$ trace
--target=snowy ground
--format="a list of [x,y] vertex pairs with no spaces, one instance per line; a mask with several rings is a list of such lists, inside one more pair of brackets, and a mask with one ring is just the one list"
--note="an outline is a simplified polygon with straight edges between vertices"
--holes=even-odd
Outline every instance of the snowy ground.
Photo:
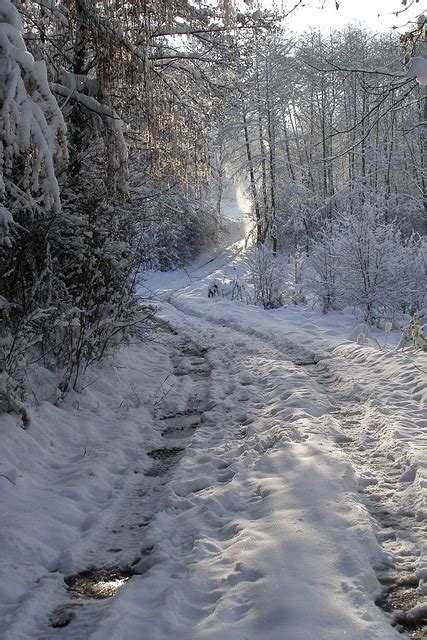
[[[207,299],[207,287],[214,278],[230,277],[241,267],[242,241],[212,251],[187,270],[147,277],[145,285],[159,303],[158,329],[146,344],[129,346],[95,375],[83,393],[56,407],[47,401],[50,379],[35,381],[31,428],[23,431],[14,415],[1,416],[0,441],[1,524],[0,531],[0,637],[9,640],[33,638],[141,640],[148,639],[384,640],[405,636],[422,637],[427,575],[425,523],[427,360],[425,354],[377,348],[386,340],[379,332],[366,346],[355,343],[360,330],[351,314],[322,317],[314,310],[294,307],[269,312],[225,299]],[[110,579],[98,577],[97,589],[122,586],[114,597],[101,600],[71,595],[63,578],[92,567],[100,569],[110,566],[123,569]]]

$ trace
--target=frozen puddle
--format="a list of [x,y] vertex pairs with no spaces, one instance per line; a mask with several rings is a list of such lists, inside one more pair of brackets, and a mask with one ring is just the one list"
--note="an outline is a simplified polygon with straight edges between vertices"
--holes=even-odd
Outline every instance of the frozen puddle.
[[383,591],[377,599],[376,604],[381,608],[392,616],[393,623],[397,630],[401,632],[409,632],[411,638],[427,638],[427,630],[425,626],[427,622],[425,615],[422,618],[415,615],[407,614],[407,612],[413,610],[417,606],[419,598],[419,594],[417,590],[420,582],[416,575],[412,574],[402,575],[388,575],[386,571],[384,574],[378,573],[378,578],[383,587]]
[[76,601],[59,606],[51,615],[49,619],[50,626],[55,629],[61,629],[69,625],[75,618],[79,610],[84,602],[91,599],[101,600],[110,598],[116,594],[136,572],[130,567],[121,568],[116,566],[109,566],[111,567],[101,568],[92,567],[77,574],[65,577],[64,582],[68,590]]
[[117,593],[117,592],[129,579],[135,572],[129,567],[122,569],[118,567],[111,567],[103,569],[98,569],[94,567],[72,576],[65,577],[64,581],[69,591],[75,596],[80,597],[100,599],[109,598]]
[[161,435],[166,438],[171,439],[183,439],[191,437],[201,422],[202,418],[202,414],[198,412],[196,413],[178,414],[178,415],[167,417],[161,419],[164,429]]

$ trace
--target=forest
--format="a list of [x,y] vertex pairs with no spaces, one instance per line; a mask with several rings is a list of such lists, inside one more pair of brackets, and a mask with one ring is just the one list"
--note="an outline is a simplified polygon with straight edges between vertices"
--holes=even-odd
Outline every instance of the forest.
[[[312,28],[297,36],[286,31],[286,13],[247,7],[243,14],[228,1],[210,5],[182,2],[92,2],[87,0],[18,2],[1,1],[1,220],[2,406],[8,410],[22,392],[27,364],[39,357],[47,367],[60,371],[59,390],[78,389],[85,369],[142,326],[149,310],[142,312],[136,286],[143,268],[172,269],[185,264],[217,239],[222,227],[221,195],[233,179],[243,184],[251,203],[253,221],[249,242],[274,254],[285,252],[294,265],[294,280],[301,280],[302,264],[307,265],[305,288],[314,292],[323,311],[354,305],[362,307],[367,321],[392,320],[403,312],[418,313],[423,307],[425,274],[427,106],[425,84],[416,80],[425,72],[425,25],[423,16],[398,40],[395,33],[374,35],[358,25],[326,36]],[[267,307],[280,303],[271,292],[263,302]]]

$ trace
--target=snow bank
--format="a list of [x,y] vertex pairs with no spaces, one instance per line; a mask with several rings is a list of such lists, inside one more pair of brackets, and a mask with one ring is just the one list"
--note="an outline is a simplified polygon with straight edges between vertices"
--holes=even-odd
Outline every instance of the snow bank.
[[54,377],[41,367],[31,381],[35,404],[31,412],[31,427],[25,431],[20,428],[18,415],[0,414],[0,511],[2,515],[0,531],[0,637],[14,640],[32,638],[35,622],[47,617],[46,604],[62,586],[62,576],[83,569],[88,561],[88,548],[99,536],[114,515],[114,504],[137,480],[134,468],[148,467],[151,462],[144,452],[158,442],[159,436],[152,431],[152,415],[150,410],[157,388],[172,369],[169,360],[149,345],[135,346],[122,350],[113,363],[91,371],[86,390],[81,395],[69,395],[65,403],[58,407],[47,400],[54,396]]

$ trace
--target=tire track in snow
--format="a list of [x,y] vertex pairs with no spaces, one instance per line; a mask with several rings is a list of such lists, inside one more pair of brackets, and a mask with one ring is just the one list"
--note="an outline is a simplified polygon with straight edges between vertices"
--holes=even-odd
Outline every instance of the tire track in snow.
[[[212,332],[186,316],[182,323],[170,325],[201,344],[210,344],[208,357],[212,365],[211,387],[214,391],[201,428],[197,430],[191,449],[183,458],[169,486],[170,502],[158,525],[158,538],[163,537],[163,559],[137,583],[129,583],[131,607],[125,604],[124,612],[139,608],[131,620],[126,613],[120,619],[120,602],[94,636],[94,640],[100,640],[109,628],[113,634],[125,623],[129,639],[137,636],[140,627],[149,638],[169,638],[182,637],[188,640],[216,637],[213,628],[224,624],[221,638],[253,637],[240,629],[252,615],[259,619],[265,592],[275,593],[278,577],[275,571],[262,572],[264,562],[257,562],[259,539],[271,535],[281,518],[268,497],[277,491],[271,487],[272,473],[279,490],[290,497],[285,480],[275,476],[271,460],[277,455],[287,457],[289,465],[298,465],[297,480],[305,485],[306,458],[317,454],[317,445],[304,430],[311,431],[316,428],[314,416],[324,415],[326,406],[315,389],[308,390],[305,397],[310,410],[302,416],[292,408],[301,402],[298,392],[306,375],[275,349],[252,337],[237,336],[235,331],[227,329]],[[309,574],[310,589],[313,580],[323,584],[325,572],[319,568],[318,547],[321,537],[328,551],[326,563],[329,567],[331,542],[316,532],[315,541],[308,554],[298,555],[298,572]],[[281,637],[288,613],[285,605],[279,618],[275,612],[273,637]],[[334,615],[335,603],[319,589],[316,599]],[[312,514],[312,495],[310,490],[307,497],[309,516],[317,523],[317,504]],[[287,525],[300,530],[299,519],[287,512]],[[285,553],[284,557],[294,571],[294,557]],[[340,462],[333,467],[345,473],[347,465]],[[286,398],[288,407],[283,410],[279,407],[281,398]],[[271,597],[267,596],[265,617],[271,605]],[[293,606],[294,615],[299,619],[298,607]],[[335,487],[337,480],[324,479]],[[303,453],[301,461],[297,454],[300,446]],[[267,558],[273,552],[268,543]],[[298,591],[305,591],[304,580]],[[336,540],[332,544],[338,543],[340,555],[342,544]],[[324,491],[320,489],[321,499],[325,500]],[[329,471],[326,464],[322,472]]]
[[147,452],[152,461],[151,466],[143,471],[135,468],[134,472],[140,478],[131,489],[123,492],[112,515],[112,523],[103,534],[95,539],[83,555],[86,559],[85,567],[75,576],[56,576],[57,592],[54,598],[52,592],[47,602],[56,602],[56,606],[44,620],[44,627],[31,636],[40,640],[51,640],[56,637],[65,640],[81,640],[90,638],[108,611],[111,604],[110,598],[133,576],[141,576],[157,563],[155,545],[145,543],[152,518],[164,508],[168,485],[185,448],[190,445],[195,429],[199,427],[205,408],[210,372],[205,356],[206,350],[200,349],[191,341],[176,334],[163,325],[156,328],[163,331],[170,349],[175,381],[180,381],[186,388],[188,379],[191,390],[186,409],[175,416],[167,408],[167,388],[164,394],[166,398],[156,404],[156,424],[164,440],[164,446]]
[[408,455],[397,442],[390,446],[389,418],[385,416],[368,400],[355,401],[354,395],[343,392],[340,384],[329,370],[328,361],[310,362],[301,363],[307,372],[327,393],[338,407],[331,412],[337,422],[336,442],[344,449],[357,473],[360,497],[373,519],[377,538],[384,552],[384,562],[375,567],[379,582],[384,586],[375,603],[390,615],[391,623],[400,633],[408,633],[411,638],[422,639],[427,638],[426,624],[427,620],[426,602],[423,593],[421,579],[416,575],[425,553],[426,521],[417,516],[416,506],[418,489],[415,484],[416,472]]
[[[187,315],[183,329],[195,341],[203,344],[224,339],[222,369],[215,371],[215,377],[222,377],[226,371],[229,380],[222,399],[224,409],[229,411],[229,419],[213,434],[209,411],[215,412],[215,407],[209,407],[206,424],[201,426],[194,443],[198,453],[187,463],[185,456],[165,489],[173,494],[174,508],[182,507],[171,520],[170,527],[171,540],[177,548],[168,561],[161,553],[157,564],[152,567],[153,571],[173,571],[173,579],[186,592],[187,602],[184,607],[182,598],[166,600],[164,604],[182,625],[199,625],[200,635],[194,636],[200,639],[215,617],[233,614],[232,624],[240,624],[251,612],[254,606],[248,599],[236,600],[239,587],[246,584],[255,585],[265,577],[249,565],[233,562],[233,548],[244,543],[244,529],[245,517],[254,518],[257,506],[261,509],[268,497],[251,477],[250,471],[262,458],[265,453],[278,447],[281,442],[301,442],[305,438],[292,423],[285,431],[281,422],[264,432],[252,428],[253,422],[262,416],[269,422],[275,422],[275,413],[267,409],[261,390],[261,380],[252,376],[261,374],[266,394],[273,388],[268,361],[272,347],[261,334],[250,336],[231,327],[213,327],[207,321],[202,331],[200,325]],[[273,356],[276,368],[313,363],[314,353],[287,340],[279,350],[274,344],[274,352],[281,352],[285,359]],[[108,628],[108,604],[97,620],[91,619],[91,625],[80,635],[69,636],[75,638],[87,637],[102,638]],[[185,577],[201,564],[200,557],[212,576],[206,585],[204,579],[200,590],[190,590]],[[151,571],[129,583],[129,589],[139,590],[139,597],[145,597],[153,584],[149,579]],[[244,361],[248,353],[264,359],[261,371],[259,362],[253,372],[244,373]],[[192,527],[190,513],[203,514],[206,529],[196,532]],[[320,379],[306,367],[295,367],[296,375],[319,383]],[[333,399],[336,409],[338,395],[327,380],[321,393]],[[204,466],[214,460],[215,474],[207,478],[203,473]],[[238,472],[242,475],[242,466],[248,471],[245,481],[235,479]],[[296,400],[287,394],[282,403],[292,405]],[[223,485],[223,493],[211,493],[211,487]],[[232,489],[235,482],[239,482],[238,498]],[[55,637],[66,638],[66,629]],[[243,353],[239,354],[240,345]]]
[[[368,400],[357,399],[348,391],[352,386],[351,380],[345,380],[329,371],[328,362],[333,360],[333,356],[315,353],[292,341],[281,337],[279,342],[274,340],[274,348],[280,351],[320,386],[335,408],[330,411],[336,421],[336,441],[345,451],[358,477],[360,499],[372,517],[377,539],[384,552],[384,562],[373,567],[383,588],[375,603],[390,616],[390,622],[399,632],[404,633],[417,640],[426,638],[427,608],[424,583],[426,577],[423,573],[416,575],[425,560],[426,524],[422,512],[417,512],[417,500],[422,500],[423,486],[417,487],[415,481],[417,473],[408,454],[396,440],[390,448],[389,416],[381,414]],[[252,328],[248,329],[229,319],[220,321],[191,308],[191,314],[200,318],[208,325],[219,326],[224,330],[254,337],[256,341],[269,343],[261,331]],[[168,303],[181,313],[188,314],[189,308],[173,299]],[[421,409],[416,417],[419,421],[423,415]]]

